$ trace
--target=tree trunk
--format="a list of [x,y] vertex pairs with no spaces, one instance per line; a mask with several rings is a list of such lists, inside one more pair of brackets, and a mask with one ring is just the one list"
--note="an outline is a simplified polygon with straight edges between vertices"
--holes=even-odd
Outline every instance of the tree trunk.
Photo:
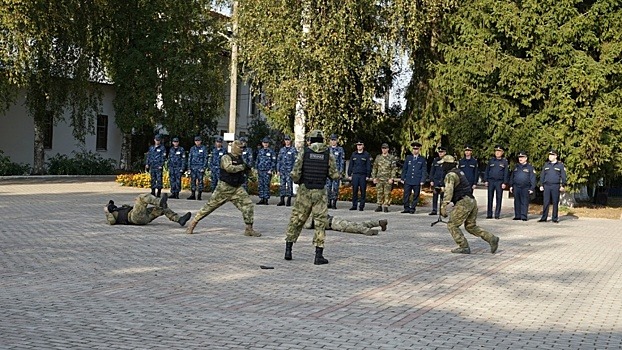
[[38,122],[35,117],[34,128],[34,155],[32,173],[34,175],[42,175],[46,173],[45,164],[44,136],[44,131],[45,127],[44,123]]
[[131,149],[132,133],[124,133],[122,141],[121,150],[120,169],[128,171],[131,170]]

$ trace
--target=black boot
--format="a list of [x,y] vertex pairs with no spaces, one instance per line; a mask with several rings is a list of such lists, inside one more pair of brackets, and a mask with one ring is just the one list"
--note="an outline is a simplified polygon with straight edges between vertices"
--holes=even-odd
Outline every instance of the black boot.
[[292,260],[292,252],[293,242],[286,242],[286,247],[284,259],[287,260]]
[[203,192],[199,191],[196,199],[198,200],[202,200],[201,195],[203,194],[201,193]]
[[333,209],[337,209],[336,205],[337,201],[338,200],[333,200],[332,203],[333,201],[332,208]]
[[317,265],[328,264],[328,260],[323,257],[323,249],[325,248],[317,247],[316,246],[315,259],[314,264]]
[[193,191],[195,190],[191,191],[191,196],[186,199],[190,200],[194,200],[196,199],[195,195],[195,191]]
[[161,189],[157,189],[157,192],[156,197],[159,198],[161,197]]
[[156,195],[155,188],[152,188],[151,191],[151,195],[155,196]]
[[168,207],[167,203],[168,197],[166,193],[162,196],[162,197],[159,204],[160,208],[165,209],[169,208]]
[[180,217],[178,223],[183,227],[187,222],[190,218],[191,217],[191,213],[189,212],[187,212],[184,216]]
[[375,212],[382,212],[383,208],[382,210],[382,206],[377,206],[377,209],[376,207]]
[[291,196],[288,196],[287,199],[286,206],[290,207],[291,205]]
[[276,205],[279,206],[284,206],[285,204],[285,199],[284,201],[285,196],[280,196],[280,200],[278,204]]
[[255,203],[258,205],[263,205],[263,203],[264,199],[260,198],[259,202]]

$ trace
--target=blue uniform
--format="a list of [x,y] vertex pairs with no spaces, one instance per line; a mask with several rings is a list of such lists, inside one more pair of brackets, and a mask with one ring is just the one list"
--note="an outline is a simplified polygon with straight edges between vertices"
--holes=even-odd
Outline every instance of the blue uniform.
[[273,149],[269,148],[262,148],[257,152],[256,166],[258,173],[258,186],[259,198],[267,200],[270,198],[270,182],[272,174],[276,167],[276,155]]
[[478,163],[477,159],[472,157],[468,159],[464,158],[460,159],[458,167],[465,175],[471,187],[477,184],[479,175]]
[[[340,175],[344,173],[345,167],[345,152],[343,148],[339,146],[333,147],[332,146],[328,148],[330,152],[334,157],[336,161],[337,169]],[[331,201],[336,201],[338,198],[340,182],[340,179],[333,180],[327,177],[327,182],[326,184],[329,203]]]
[[552,220],[557,223],[558,219],[558,210],[560,194],[560,186],[566,186],[567,179],[564,164],[558,161],[554,163],[547,161],[544,166],[541,175],[541,184],[544,188],[543,209],[541,220],[547,221],[546,220],[548,216],[549,206],[553,204],[552,215]]
[[[437,163],[442,158],[438,157],[435,157],[432,163],[430,174],[430,181],[434,182],[434,187],[444,187],[444,181],[445,173],[442,167],[442,165]],[[442,202],[444,196],[443,192],[441,192],[435,189],[433,192],[432,212],[437,214],[439,200]]]
[[493,157],[488,161],[484,177],[485,182],[488,182],[487,218],[491,218],[493,213],[492,208],[493,197],[496,197],[496,203],[494,215],[495,218],[499,218],[501,209],[503,189],[502,185],[509,182],[509,166],[506,158],[499,158]]
[[[359,152],[356,151],[351,154],[350,163],[348,169],[348,177],[352,178],[353,193],[352,202],[352,208],[357,208],[357,203],[360,210],[364,210],[366,199],[366,194],[367,178],[371,177],[372,166],[371,157],[367,151]],[[360,201],[359,198],[359,190],[360,192]]]
[[227,150],[223,148],[216,148],[216,147],[212,150],[209,162],[210,174],[210,191],[213,192],[219,180],[220,172],[220,161],[223,155],[227,154]]
[[531,192],[535,191],[536,181],[535,170],[531,164],[527,163],[523,165],[519,163],[515,165],[515,166],[511,174],[510,181],[510,186],[512,189],[514,196],[514,213],[515,211],[514,219],[528,220],[529,195],[531,190]]
[[[243,159],[245,164],[247,164],[250,166],[254,166],[254,162],[253,151],[247,146],[243,148],[242,157]],[[245,176],[243,185],[244,189],[248,192],[248,174],[247,176],[245,172]]]
[[190,170],[191,174],[191,190],[194,191],[202,192],[204,185],[203,178],[206,166],[208,162],[208,152],[206,146],[202,145],[198,146],[194,145],[190,150],[188,158],[188,166]]
[[166,150],[165,146],[160,144],[159,146],[151,145],[148,151],[146,164],[148,167],[150,174],[151,182],[150,180],[151,189],[156,189],[161,190],[162,186],[163,168],[166,156]]
[[186,166],[186,155],[185,151],[183,147],[171,147],[169,150],[168,166],[169,172],[169,177],[171,193],[174,196],[181,191],[181,178]]
[[[403,199],[404,211],[415,212],[418,202],[422,184],[424,183],[427,176],[427,161],[420,155],[414,156],[413,154],[409,154],[405,160],[402,169],[401,179],[404,183],[404,190]],[[413,194],[412,204],[409,199],[412,192]]]
[[295,147],[291,146],[290,147],[284,146],[279,151],[277,162],[277,171],[280,175],[280,196],[286,196],[291,197],[293,194],[293,183],[291,175],[296,158],[298,153]]

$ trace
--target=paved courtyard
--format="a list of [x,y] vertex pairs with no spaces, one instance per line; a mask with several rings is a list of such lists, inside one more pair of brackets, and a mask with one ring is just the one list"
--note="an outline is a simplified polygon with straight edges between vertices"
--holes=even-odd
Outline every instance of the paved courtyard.
[[[110,179],[70,179],[0,180],[0,349],[372,349],[452,349],[475,348],[500,349],[620,349],[622,342],[622,226],[620,221],[562,217],[559,224],[537,222],[534,215],[529,222],[515,222],[508,198],[500,220],[483,220],[481,198],[479,224],[501,237],[499,252],[491,256],[487,243],[468,234],[472,255],[450,254],[454,244],[444,225],[429,226],[435,218],[427,215],[429,208],[421,208],[416,215],[400,214],[396,206],[391,213],[374,213],[375,205],[368,205],[364,212],[348,211],[349,204],[341,201],[331,213],[353,219],[388,218],[389,230],[372,237],[327,230],[326,265],[313,266],[312,230],[304,230],[294,249],[294,261],[283,261],[284,235],[291,208],[275,206],[277,199],[272,197],[270,206],[255,206],[255,228],[263,234],[259,239],[243,236],[244,222],[233,205],[227,204],[199,223],[194,235],[184,235],[185,229],[163,217],[146,226],[109,226],[104,221],[103,207],[111,198],[118,204],[131,203],[136,195],[149,190],[122,187]],[[179,213],[194,212],[206,201],[169,200],[169,207]],[[264,264],[275,269],[259,269]],[[479,199],[485,191],[477,190]]]

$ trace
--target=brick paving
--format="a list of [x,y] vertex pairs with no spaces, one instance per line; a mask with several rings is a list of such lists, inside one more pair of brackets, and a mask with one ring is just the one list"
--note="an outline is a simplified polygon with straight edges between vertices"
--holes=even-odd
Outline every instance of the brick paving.
[[[241,214],[229,203],[200,222],[194,235],[185,235],[183,228],[163,217],[146,226],[109,226],[104,221],[103,206],[112,198],[117,204],[133,202],[133,198],[146,190],[122,187],[108,178],[0,179],[0,349],[372,349],[452,349],[475,348],[502,349],[618,349],[622,343],[622,228],[619,221],[562,217],[560,224],[538,223],[535,215],[526,223],[512,221],[511,203],[506,198],[501,220],[478,220],[479,224],[501,237],[499,252],[492,256],[486,243],[468,234],[472,255],[455,255],[448,252],[455,246],[443,223],[430,228],[429,208],[421,208],[417,214],[384,213],[374,213],[372,204],[363,212],[347,210],[349,204],[341,201],[332,213],[354,219],[388,218],[390,229],[373,237],[328,231],[325,254],[331,264],[313,266],[312,230],[304,230],[294,249],[294,261],[283,261],[284,233],[291,208],[277,207],[275,197],[269,206],[255,207],[255,227],[264,237],[244,237]],[[195,212],[204,202],[170,199],[169,206],[178,213]],[[478,190],[481,218],[484,190]],[[259,265],[273,266],[274,270],[260,270]]]

